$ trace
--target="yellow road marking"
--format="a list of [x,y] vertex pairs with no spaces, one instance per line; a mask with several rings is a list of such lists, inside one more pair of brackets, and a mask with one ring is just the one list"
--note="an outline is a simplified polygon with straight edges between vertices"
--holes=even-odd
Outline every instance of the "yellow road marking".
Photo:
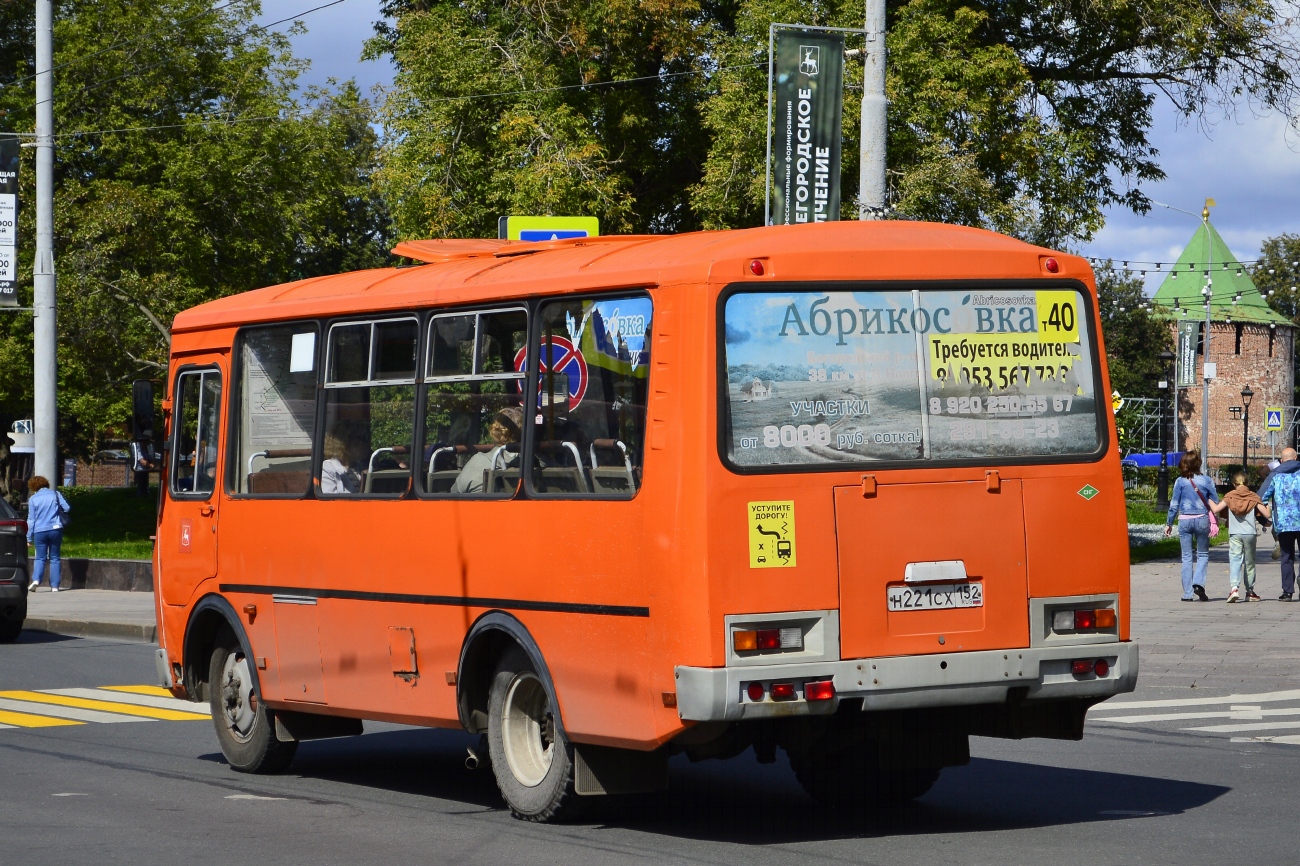
[[169,690],[157,686],[141,685],[122,685],[120,686],[101,686],[100,688],[106,690],[133,694],[137,694],[170,698],[174,697]]
[[69,720],[9,711],[0,711],[0,723],[21,727],[31,728],[80,725],[84,722]]
[[0,697],[71,707],[105,711],[157,719],[182,721],[189,720],[209,720],[210,716],[172,710],[150,708],[121,703],[52,695],[31,691],[0,691]]

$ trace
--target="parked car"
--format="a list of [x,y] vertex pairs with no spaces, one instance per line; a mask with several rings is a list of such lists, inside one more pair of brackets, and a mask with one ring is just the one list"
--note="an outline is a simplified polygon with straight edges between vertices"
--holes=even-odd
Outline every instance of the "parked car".
[[11,642],[18,637],[26,617],[29,574],[29,567],[26,536],[28,523],[20,517],[8,503],[0,498],[0,642]]

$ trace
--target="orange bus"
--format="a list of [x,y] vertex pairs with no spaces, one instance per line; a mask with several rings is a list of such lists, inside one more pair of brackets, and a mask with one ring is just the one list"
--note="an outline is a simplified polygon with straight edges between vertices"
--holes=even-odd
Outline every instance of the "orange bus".
[[727,758],[752,748],[765,763],[783,748],[803,787],[827,805],[898,800],[924,794],[944,768],[968,761],[970,736],[1080,738],[1088,706],[1135,687],[1138,647],[1128,639],[1129,572],[1124,502],[1093,277],[1084,260],[976,229],[910,222],[839,222],[667,236],[605,237],[527,243],[480,240],[410,241],[394,250],[418,264],[311,279],[216,300],[177,316],[163,410],[168,433],[156,550],[159,677],[175,696],[211,703],[219,744],[233,769],[267,773],[287,766],[300,740],[359,734],[364,719],[460,729],[482,737],[469,762],[490,763],[505,801],[519,818],[542,821],[573,815],[592,796],[663,788],[670,755]]

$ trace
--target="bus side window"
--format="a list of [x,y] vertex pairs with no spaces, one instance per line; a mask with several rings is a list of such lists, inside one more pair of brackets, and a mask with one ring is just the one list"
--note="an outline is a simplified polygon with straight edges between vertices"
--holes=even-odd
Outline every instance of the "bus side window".
[[368,322],[340,324],[330,327],[325,402],[325,424],[321,463],[319,467],[320,493],[323,497],[349,496],[394,497],[404,495],[410,486],[415,404],[415,372],[419,325],[413,317]]
[[232,433],[236,436],[235,458],[228,469],[232,493],[257,496],[305,497],[310,486],[312,449],[315,441],[317,370],[317,327],[315,323],[298,323],[289,325],[246,330],[240,334],[237,352],[240,418]]
[[207,496],[215,489],[216,465],[219,443],[219,421],[222,386],[220,373],[216,369],[182,374],[177,379],[176,443],[172,453],[171,489],[174,494]]
[[537,410],[534,421],[534,462],[530,470],[531,492],[539,496],[632,498],[640,487],[646,425],[652,302],[642,295],[610,298],[565,300],[546,303],[541,309],[541,326]]
[[520,454],[523,423],[522,395],[525,382],[525,357],[528,323],[525,309],[509,309],[435,316],[430,323],[429,356],[426,368],[426,413],[418,479],[422,492],[430,496],[508,498],[514,495],[520,483]]

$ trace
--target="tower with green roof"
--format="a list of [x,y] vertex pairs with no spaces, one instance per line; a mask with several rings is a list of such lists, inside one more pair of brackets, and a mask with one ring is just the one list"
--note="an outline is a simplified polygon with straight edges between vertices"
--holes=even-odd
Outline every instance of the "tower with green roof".
[[[1209,463],[1213,466],[1242,462],[1243,422],[1230,408],[1243,406],[1242,390],[1247,384],[1254,393],[1249,405],[1249,436],[1260,444],[1251,447],[1252,462],[1265,463],[1271,454],[1265,429],[1265,408],[1288,406],[1292,401],[1295,328],[1292,321],[1271,308],[1241,262],[1206,217],[1164,279],[1153,298],[1155,316],[1169,320],[1177,338],[1178,322],[1199,322],[1204,331],[1208,300],[1210,318],[1208,359],[1217,368],[1210,388]],[[1180,442],[1175,447],[1200,448],[1205,358],[1203,336],[1197,354],[1196,385],[1179,391]],[[1288,442],[1279,441],[1279,449]]]

